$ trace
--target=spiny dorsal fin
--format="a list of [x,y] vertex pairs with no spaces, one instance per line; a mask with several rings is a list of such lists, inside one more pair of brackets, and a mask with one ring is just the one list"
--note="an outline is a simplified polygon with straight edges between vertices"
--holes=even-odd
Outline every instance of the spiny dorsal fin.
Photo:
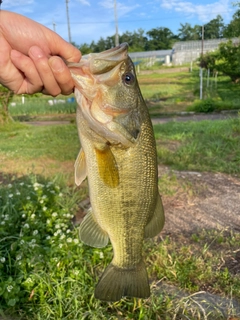
[[119,184],[119,173],[117,164],[114,156],[109,146],[105,146],[107,147],[102,150],[95,148],[97,162],[98,166],[98,170],[100,177],[108,187],[114,188],[118,186]]
[[92,213],[92,209],[89,209],[88,213],[87,214],[84,218],[79,228],[79,236],[81,241],[90,246],[99,248],[104,247],[108,244],[109,238],[107,233],[102,229],[94,218],[94,216]]
[[150,238],[154,237],[160,233],[160,232],[163,228],[165,220],[164,211],[161,198],[159,194],[158,195],[155,211],[151,219],[145,228],[145,238]]
[[85,155],[83,150],[81,149],[78,155],[74,165],[75,169],[75,183],[78,187],[81,184],[86,177],[87,176],[86,163]]

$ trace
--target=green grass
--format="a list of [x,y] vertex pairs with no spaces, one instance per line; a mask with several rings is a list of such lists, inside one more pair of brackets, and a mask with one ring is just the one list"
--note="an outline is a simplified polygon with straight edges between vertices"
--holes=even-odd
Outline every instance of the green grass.
[[240,175],[240,117],[229,120],[224,120],[193,122],[171,122],[154,126],[156,141],[157,139],[157,147],[159,162],[179,170],[188,170],[218,172]]
[[[0,194],[0,315],[8,320],[13,318],[26,320],[53,319],[114,319],[153,319],[180,320],[225,319],[223,315],[204,315],[200,306],[190,304],[194,300],[191,295],[203,290],[231,298],[240,299],[240,276],[232,271],[224,261],[231,252],[231,257],[239,250],[240,234],[227,231],[208,230],[193,234],[187,242],[182,235],[146,241],[144,245],[144,253],[153,294],[149,299],[124,299],[115,303],[100,302],[94,298],[94,288],[103,270],[112,258],[112,248],[98,249],[91,248],[78,241],[78,231],[71,221],[74,213],[79,210],[79,202],[87,197],[86,187],[78,188],[69,185],[67,178],[54,175],[48,178],[34,175],[18,176],[19,172],[12,169],[11,175],[1,175]],[[240,175],[240,118],[230,120],[218,121],[186,122],[182,123],[172,122],[154,126],[160,163],[176,169],[191,170],[218,171]],[[0,127],[0,152],[1,164],[7,166],[14,161],[25,164],[27,160],[50,159],[62,162],[75,160],[79,147],[76,126],[72,124],[58,126],[35,127],[14,123]],[[165,195],[173,195],[179,187],[179,181],[173,175],[160,178],[161,192]],[[189,298],[183,298],[164,292],[159,286],[162,282],[170,284],[189,293]],[[180,184],[186,192],[191,192],[191,186]]]
[[7,155],[9,159],[26,159],[24,160],[34,159],[42,157],[47,157],[56,160],[63,161],[76,158],[79,148],[79,141],[76,127],[74,124],[53,126],[36,126],[36,127],[24,125],[18,123],[0,127],[0,138],[1,142],[0,151],[3,154]]
[[[233,252],[239,249],[240,235],[221,231],[203,231],[197,234],[193,234],[189,244],[185,245],[183,239],[172,239],[168,237],[161,241],[150,240],[145,243],[144,253],[152,285],[152,291],[158,292],[146,300],[138,299],[124,299],[115,303],[100,302],[93,297],[94,288],[100,275],[112,257],[112,250],[110,246],[104,249],[96,249],[88,247],[79,241],[77,229],[72,225],[72,217],[77,208],[77,203],[86,196],[86,190],[80,189],[68,188],[56,180],[50,181],[32,175],[13,179],[10,183],[0,186],[0,231],[1,235],[0,246],[0,314],[8,319],[15,317],[26,320],[43,319],[147,319],[182,319],[183,314],[191,320],[204,319],[200,308],[186,307],[187,299],[178,298],[162,292],[157,283],[163,280],[189,292],[189,303],[191,299],[191,293],[208,288],[208,291],[231,297],[240,298],[240,277],[231,273],[223,264],[223,258],[229,251],[229,247]],[[219,315],[217,318],[215,313],[214,319],[225,319]],[[212,319],[210,314],[207,319]]]

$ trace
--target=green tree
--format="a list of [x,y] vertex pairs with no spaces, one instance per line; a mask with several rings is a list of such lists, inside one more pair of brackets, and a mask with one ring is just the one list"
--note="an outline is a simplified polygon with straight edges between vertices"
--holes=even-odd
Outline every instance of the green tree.
[[148,37],[149,35],[150,41],[149,39],[147,45],[146,49],[149,50],[158,50],[171,49],[175,39],[175,37],[171,30],[167,28],[163,27],[158,27],[160,28],[154,28],[147,32]]
[[239,37],[240,35],[240,9],[238,9],[234,14],[232,20],[230,22],[226,27],[224,31],[224,37],[231,38],[235,37]]
[[179,32],[178,36],[180,40],[185,41],[196,40],[200,40],[202,36],[201,37],[202,32],[202,28],[200,25],[196,25],[193,27],[188,23],[182,24],[181,22],[181,26],[178,30]]
[[233,82],[237,83],[240,79],[240,44],[235,44],[230,40],[227,42],[221,43],[219,46],[218,50],[214,51],[215,52],[205,54],[202,59],[201,62],[203,67],[207,68],[214,69],[224,74],[229,76]]
[[223,18],[219,15],[217,15],[217,17],[206,24],[204,26],[204,39],[214,39],[223,38],[223,35],[226,27],[223,21]]

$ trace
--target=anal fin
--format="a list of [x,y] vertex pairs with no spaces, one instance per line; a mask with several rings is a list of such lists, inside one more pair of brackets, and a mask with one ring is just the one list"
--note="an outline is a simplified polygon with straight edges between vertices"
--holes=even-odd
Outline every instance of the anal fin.
[[94,218],[93,214],[91,209],[90,208],[87,214],[84,218],[79,228],[79,236],[81,241],[90,246],[98,248],[104,247],[108,244],[109,238],[107,233],[102,229]]
[[161,198],[159,194],[158,195],[157,201],[154,213],[151,219],[148,223],[145,228],[145,238],[150,238],[154,237],[160,233],[160,232],[163,228],[165,220],[164,211]]

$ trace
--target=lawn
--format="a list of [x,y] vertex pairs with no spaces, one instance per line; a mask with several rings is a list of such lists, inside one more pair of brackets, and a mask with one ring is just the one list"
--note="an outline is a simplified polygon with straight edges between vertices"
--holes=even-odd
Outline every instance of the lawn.
[[[77,319],[167,319],[212,319],[211,314],[204,318],[203,314],[192,308],[186,308],[187,301],[160,291],[146,300],[125,298],[116,303],[109,303],[96,300],[93,295],[95,285],[103,270],[112,258],[112,249],[110,245],[104,249],[90,248],[79,241],[77,228],[73,223],[73,216],[80,210],[79,205],[88,193],[86,184],[79,188],[75,187],[73,181],[73,167],[79,148],[76,125],[72,124],[56,126],[36,127],[16,123],[0,127],[0,170],[1,176],[0,197],[0,315],[5,319]],[[202,231],[190,237],[188,244],[167,236],[146,241],[144,245],[144,255],[153,292],[157,291],[158,283],[163,281],[188,291],[191,299],[191,294],[208,287],[208,291],[228,297],[240,298],[240,274],[232,275],[227,268],[221,268],[224,254],[230,250],[239,250],[240,236],[237,232],[226,234],[222,231]],[[177,123],[173,122],[154,126],[157,145],[159,165],[167,165],[170,169],[203,171],[212,172],[219,171],[240,176],[240,117],[231,120]],[[159,182],[163,195],[168,194],[180,187],[180,182],[162,177]],[[218,319],[225,319],[219,313]]]

